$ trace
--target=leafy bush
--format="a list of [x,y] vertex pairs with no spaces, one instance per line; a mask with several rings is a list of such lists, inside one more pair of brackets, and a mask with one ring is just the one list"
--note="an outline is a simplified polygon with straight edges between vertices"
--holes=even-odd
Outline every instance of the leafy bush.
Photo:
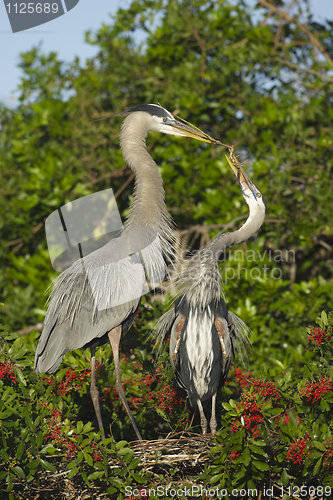
[[[140,451],[131,448],[121,435],[131,435],[132,431],[114,390],[114,380],[109,347],[102,348],[98,372],[104,422],[115,420],[112,430],[120,439],[117,443],[112,435],[101,441],[101,432],[96,432],[92,424],[94,417],[89,391],[90,378],[88,352],[74,352],[66,355],[63,368],[55,375],[38,375],[32,371],[37,335],[34,331],[27,336],[10,334],[6,325],[0,325],[2,338],[0,360],[0,393],[1,459],[0,479],[3,491],[9,499],[23,499],[31,487],[42,490],[46,475],[50,478],[60,472],[73,481],[80,479],[89,488],[103,489],[113,498],[121,498],[136,489],[145,491],[170,482],[178,485],[181,476],[184,484],[195,484],[213,490],[217,488],[230,494],[233,489],[263,491],[269,487],[289,494],[299,488],[319,492],[318,488],[323,487],[324,498],[329,498],[328,490],[333,487],[333,445],[331,417],[333,402],[332,382],[333,378],[333,316],[322,312],[316,327],[309,327],[307,335],[307,363],[295,370],[291,363],[280,372],[267,368],[264,377],[258,376],[255,370],[245,373],[242,369],[233,367],[225,391],[233,396],[228,402],[224,400],[220,408],[221,427],[213,441],[206,463],[182,477],[180,469],[167,467],[162,475],[144,465]],[[168,377],[170,366],[151,367],[151,352],[138,354],[135,349],[130,356],[132,360],[122,358],[122,366],[128,379],[125,383],[129,403],[145,439],[151,439],[172,431],[189,429],[190,409],[186,407],[184,396],[173,387]],[[151,370],[146,372],[138,360],[139,356]],[[159,453],[155,467],[158,468]]]

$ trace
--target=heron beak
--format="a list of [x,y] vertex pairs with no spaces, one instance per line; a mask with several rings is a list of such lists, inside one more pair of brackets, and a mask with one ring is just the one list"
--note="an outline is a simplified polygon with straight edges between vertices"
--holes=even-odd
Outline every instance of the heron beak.
[[254,187],[252,183],[249,178],[240,165],[236,167],[226,155],[226,158],[232,170],[239,181],[241,185],[242,189],[249,189],[253,192]]
[[220,144],[218,141],[211,137],[207,134],[199,129],[189,124],[182,123],[177,120],[172,121],[174,122],[169,123],[170,126],[177,131],[180,135],[196,139],[203,142],[214,144]]

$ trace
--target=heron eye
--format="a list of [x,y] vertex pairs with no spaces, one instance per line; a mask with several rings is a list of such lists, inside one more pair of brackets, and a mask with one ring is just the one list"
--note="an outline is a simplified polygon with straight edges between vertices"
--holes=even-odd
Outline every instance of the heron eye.
[[168,120],[166,116],[164,119],[163,117],[163,122],[167,122]]
[[261,197],[261,193],[257,193],[256,195],[258,199],[259,198]]

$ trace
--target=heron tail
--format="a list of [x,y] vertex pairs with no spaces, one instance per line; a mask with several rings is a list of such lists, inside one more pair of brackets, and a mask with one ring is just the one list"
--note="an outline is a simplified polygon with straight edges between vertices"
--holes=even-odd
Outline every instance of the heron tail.
[[174,307],[172,309],[163,314],[155,323],[148,337],[156,339],[156,344],[155,348],[157,349],[157,353],[156,358],[158,360],[163,350],[168,335],[170,334],[173,322],[175,321],[176,316]]
[[240,355],[241,358],[244,365],[247,365],[248,359],[247,352],[251,346],[250,337],[252,334],[252,332],[248,326],[236,315],[230,311],[228,311],[228,322],[230,330],[233,343],[234,346]]

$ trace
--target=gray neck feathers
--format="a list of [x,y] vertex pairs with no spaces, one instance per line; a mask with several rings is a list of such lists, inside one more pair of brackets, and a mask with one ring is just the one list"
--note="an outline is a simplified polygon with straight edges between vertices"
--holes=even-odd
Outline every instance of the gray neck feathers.
[[174,239],[172,231],[172,220],[167,211],[165,203],[165,197],[162,178],[156,164],[147,151],[145,139],[149,130],[149,114],[141,112],[131,114],[124,120],[120,137],[120,143],[125,161],[134,172],[136,176],[133,197],[133,201],[124,227],[135,226],[146,226],[155,230],[159,236],[164,254],[168,255],[172,254],[172,243]]
[[195,306],[201,305],[203,307],[207,306],[212,300],[217,302],[223,293],[218,265],[218,260],[221,253],[231,246],[246,241],[258,231],[264,221],[265,215],[265,206],[262,200],[256,201],[252,194],[248,197],[244,192],[243,195],[250,209],[250,213],[247,220],[241,228],[233,232],[225,233],[213,239],[211,243],[204,248],[190,259],[185,267],[185,271],[179,279],[179,284],[184,284],[183,294],[188,302]]

